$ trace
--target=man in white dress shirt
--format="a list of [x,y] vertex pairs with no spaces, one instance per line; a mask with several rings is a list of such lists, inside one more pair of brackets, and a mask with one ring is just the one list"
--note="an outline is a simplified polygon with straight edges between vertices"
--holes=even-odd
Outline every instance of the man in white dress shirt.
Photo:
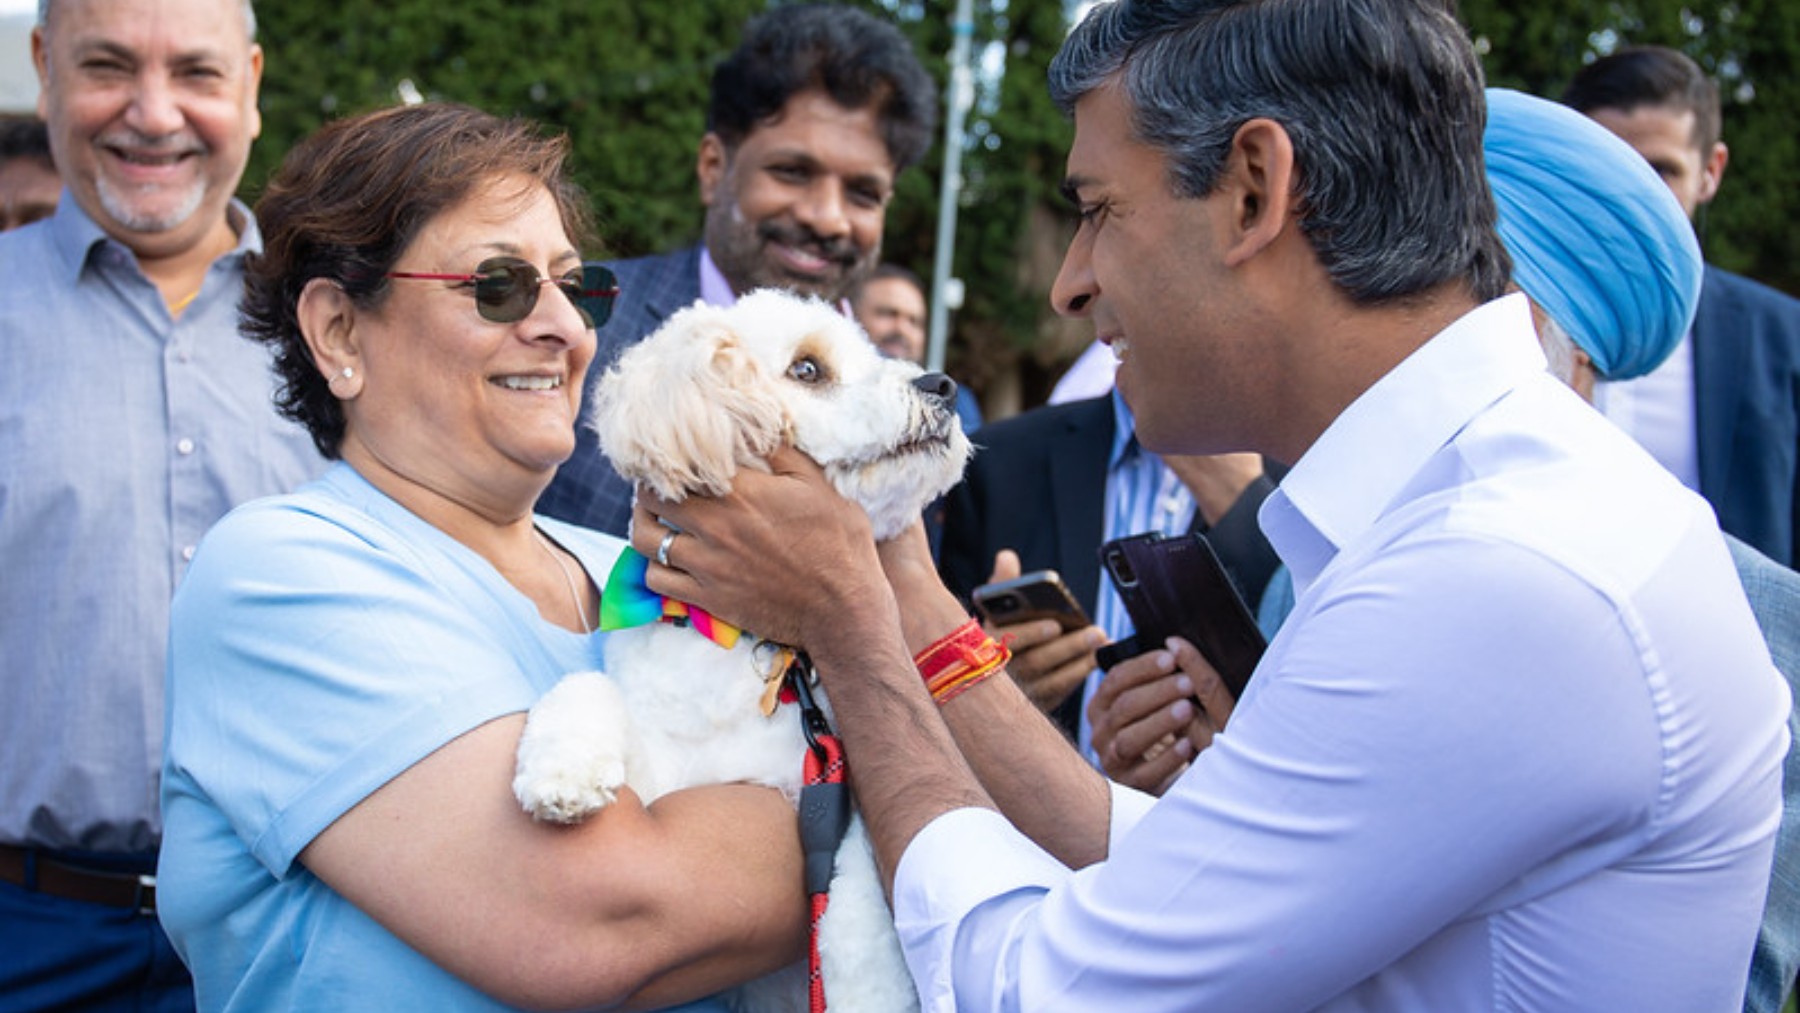
[[[951,633],[967,618],[938,581],[917,530],[882,546],[804,457],[784,451],[722,499],[638,500],[636,547],[654,553],[668,523],[680,530],[650,585],[809,652],[830,694],[913,974],[930,1010],[1596,1010],[1737,1010],[1769,876],[1789,705],[1708,507],[1545,370],[1524,296],[1504,296],[1510,272],[1482,171],[1483,79],[1466,34],[1441,3],[1385,0],[1125,0],[1095,8],[1051,66],[1052,95],[1076,120],[1065,185],[1083,216],[1052,295],[1060,312],[1091,317],[1120,362],[1118,379],[1146,447],[1162,453],[1257,452],[1296,464],[1262,509],[1261,524],[1295,579],[1296,604],[1222,731],[1159,801],[1107,784],[1082,762],[1007,678],[990,678],[937,705],[908,657]],[[1215,676],[1180,642],[1124,664],[1188,668],[1203,702]]]

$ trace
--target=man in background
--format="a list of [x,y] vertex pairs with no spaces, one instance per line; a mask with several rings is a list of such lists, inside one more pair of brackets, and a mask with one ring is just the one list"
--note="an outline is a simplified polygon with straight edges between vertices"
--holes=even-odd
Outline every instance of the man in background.
[[[1785,566],[1795,566],[1797,514],[1795,500],[1800,461],[1800,300],[1708,264],[1692,329],[1663,365],[1643,379],[1599,386],[1595,403],[1689,487],[1699,491],[1716,509],[1721,527]],[[1661,176],[1691,220],[1698,220],[1719,189],[1730,154],[1722,138],[1719,89],[1690,58],[1670,48],[1632,47],[1595,61],[1576,74],[1562,101],[1594,119],[1630,144]]]
[[251,212],[232,197],[260,124],[256,104],[262,64],[251,5],[243,0],[58,0],[44,5],[31,44],[51,146],[67,195],[50,218],[0,235],[0,343],[8,358],[0,380],[0,608],[0,934],[0,1009],[171,1010],[193,1008],[192,985],[158,924],[153,876],[162,829],[157,803],[163,740],[166,637],[171,597],[203,532],[234,504],[288,490],[323,464],[304,432],[276,416],[268,355],[237,332],[243,263],[261,244]]
[[62,186],[50,150],[46,127],[42,121],[33,117],[0,117],[0,231],[7,231],[49,216],[55,210]]
[[[880,264],[858,287],[850,300],[856,319],[882,354],[891,358],[899,358],[923,365],[926,357],[927,325],[927,302],[923,282],[915,273],[897,264]],[[972,392],[959,382],[956,389],[955,408],[964,432],[971,433],[983,423],[980,407]]]
[[[584,397],[584,417],[597,380],[621,351],[656,330],[670,315],[698,300],[725,306],[757,287],[781,287],[848,307],[847,298],[879,261],[885,214],[898,174],[919,160],[929,146],[936,119],[936,90],[903,35],[891,24],[860,10],[828,4],[776,7],[748,21],[738,48],[714,71],[706,125],[696,160],[701,200],[706,207],[703,244],[667,254],[614,263],[622,293],[611,319],[599,332],[599,348]],[[537,504],[542,513],[616,534],[625,534],[631,514],[632,487],[615,473],[587,425],[578,425],[576,450]]]

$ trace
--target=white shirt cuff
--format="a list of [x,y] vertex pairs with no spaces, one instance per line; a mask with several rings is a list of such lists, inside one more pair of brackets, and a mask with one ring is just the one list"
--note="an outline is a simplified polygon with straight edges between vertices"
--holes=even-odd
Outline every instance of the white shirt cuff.
[[957,1013],[953,960],[959,932],[975,934],[965,942],[964,951],[1001,962],[1014,918],[1002,917],[996,925],[970,912],[991,900],[1016,892],[1041,893],[1070,876],[1070,870],[1019,832],[1000,813],[984,808],[961,808],[941,814],[917,834],[902,855],[894,878],[894,907],[896,928],[924,1010]]

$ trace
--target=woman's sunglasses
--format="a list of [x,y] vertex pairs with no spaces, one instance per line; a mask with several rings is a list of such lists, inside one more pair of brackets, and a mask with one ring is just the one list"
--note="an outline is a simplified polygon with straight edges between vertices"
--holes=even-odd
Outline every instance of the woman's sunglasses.
[[460,282],[473,290],[478,312],[483,319],[497,323],[517,322],[530,314],[537,304],[541,284],[554,283],[571,302],[590,329],[599,327],[608,320],[619,290],[614,273],[598,263],[584,263],[578,268],[555,278],[544,278],[533,264],[515,257],[496,257],[479,262],[473,274],[440,274],[390,271],[385,278]]

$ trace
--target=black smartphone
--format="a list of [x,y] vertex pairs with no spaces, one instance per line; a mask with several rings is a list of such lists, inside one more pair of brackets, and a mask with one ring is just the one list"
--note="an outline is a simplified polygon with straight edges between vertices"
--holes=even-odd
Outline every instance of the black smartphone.
[[1235,699],[1241,695],[1267,644],[1254,618],[1205,537],[1194,533],[1169,537],[1153,532],[1110,541],[1100,548],[1101,563],[1120,596],[1136,630],[1133,636],[1098,649],[1097,661],[1102,671],[1145,651],[1161,647],[1169,636],[1179,636],[1191,642],[1218,672]]
[[1088,617],[1056,571],[1047,569],[1030,572],[1009,580],[978,586],[972,593],[973,604],[988,623],[1000,626],[1047,618],[1057,620],[1065,632],[1091,625]]

